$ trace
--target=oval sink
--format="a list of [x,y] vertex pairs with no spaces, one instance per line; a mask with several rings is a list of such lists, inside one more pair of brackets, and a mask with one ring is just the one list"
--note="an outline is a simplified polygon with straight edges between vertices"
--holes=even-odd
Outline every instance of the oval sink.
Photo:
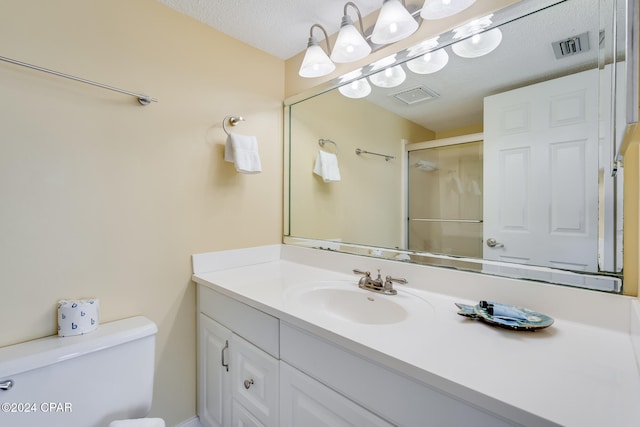
[[291,289],[287,292],[286,299],[292,308],[303,312],[323,315],[355,323],[376,325],[397,323],[406,320],[410,315],[410,311],[419,311],[423,313],[432,310],[431,306],[420,298],[400,294],[391,296],[376,293],[358,288],[356,283],[340,282],[320,282],[312,285],[302,286]]
[[387,297],[359,289],[325,288],[316,288],[300,294],[297,300],[306,307],[326,312],[342,319],[358,323],[371,324],[386,324],[399,322],[407,318],[407,311],[400,305],[394,302]]

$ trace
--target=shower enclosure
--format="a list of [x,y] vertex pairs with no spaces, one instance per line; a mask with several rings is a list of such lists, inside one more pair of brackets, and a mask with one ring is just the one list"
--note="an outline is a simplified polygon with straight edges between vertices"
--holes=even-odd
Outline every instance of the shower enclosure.
[[408,156],[408,245],[410,250],[469,257],[482,258],[483,251],[483,141],[470,142],[441,145],[436,144],[429,148],[409,149]]

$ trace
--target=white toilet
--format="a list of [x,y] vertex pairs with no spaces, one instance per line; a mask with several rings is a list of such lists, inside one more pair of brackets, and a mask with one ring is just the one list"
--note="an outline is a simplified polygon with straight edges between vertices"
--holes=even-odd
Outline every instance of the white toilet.
[[7,347],[0,348],[0,426],[27,427],[49,426],[54,427],[128,427],[141,426],[165,427],[162,419],[144,419],[151,407],[153,389],[156,324],[144,317],[134,317],[103,324],[91,334],[63,338],[52,336]]

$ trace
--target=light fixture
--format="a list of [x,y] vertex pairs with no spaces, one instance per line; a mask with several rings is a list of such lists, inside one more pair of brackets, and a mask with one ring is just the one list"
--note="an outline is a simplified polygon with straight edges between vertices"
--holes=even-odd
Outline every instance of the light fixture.
[[386,88],[390,88],[398,86],[404,82],[406,78],[406,74],[403,69],[401,65],[395,65],[397,66],[390,67],[370,76],[369,75],[369,80],[375,85],[379,87]]
[[406,78],[406,74],[400,65],[390,66],[396,63],[397,59],[397,54],[394,54],[379,60],[372,64],[370,71],[383,70],[369,76],[369,80],[376,86],[384,88],[390,88],[395,87],[403,83]]
[[371,87],[368,82],[366,78],[362,78],[351,82],[338,88],[341,94],[347,97],[356,99],[365,97],[371,93]]
[[302,77],[309,78],[319,77],[327,75],[334,71],[336,67],[327,54],[322,49],[313,35],[313,28],[320,28],[324,34],[327,45],[328,52],[331,51],[327,34],[324,28],[318,24],[313,24],[310,29],[310,35],[306,52],[299,71],[299,75]]
[[492,24],[491,17],[494,15],[490,15],[474,20],[469,23],[454,29],[454,40],[462,39],[451,46],[452,49],[455,54],[461,57],[468,58],[480,57],[489,53],[499,46],[502,40],[502,34],[499,28],[495,28],[487,31],[484,30]]
[[407,56],[413,58],[406,63],[408,69],[417,74],[429,74],[434,73],[442,69],[448,62],[449,56],[443,48],[437,49],[439,37],[434,37],[436,38],[429,39],[407,49]]
[[[340,63],[344,63],[356,61],[365,57],[371,52],[371,48],[363,36],[364,32],[361,14],[357,6],[352,2],[347,2],[344,7],[344,15],[342,19],[341,26],[330,57],[333,62]],[[348,6],[352,6],[356,10],[360,26],[360,33],[355,27],[351,18],[347,13]]]
[[425,0],[425,1],[420,14],[423,19],[430,20],[442,19],[456,14],[469,7],[476,1],[474,0]]
[[499,28],[495,28],[488,31],[474,35],[466,39],[460,41],[452,45],[451,47],[454,53],[459,56],[465,58],[474,58],[486,55],[498,47],[502,40],[502,34]]
[[444,48],[441,48],[432,52],[428,52],[407,62],[406,64],[409,70],[417,74],[432,74],[442,69],[448,63],[449,57]]
[[419,26],[417,22],[407,10],[403,0],[401,4],[400,0],[384,0],[383,5],[381,9],[372,33],[371,40],[374,44],[382,45],[396,42],[405,38],[412,34],[417,30]]
[[[356,99],[365,97],[371,93],[371,87],[368,82],[366,78],[362,77],[362,78],[355,80],[343,85],[339,86],[338,89],[341,94],[347,97]],[[347,81],[357,77],[362,76],[362,70],[360,69],[349,73],[341,77],[340,81]]]

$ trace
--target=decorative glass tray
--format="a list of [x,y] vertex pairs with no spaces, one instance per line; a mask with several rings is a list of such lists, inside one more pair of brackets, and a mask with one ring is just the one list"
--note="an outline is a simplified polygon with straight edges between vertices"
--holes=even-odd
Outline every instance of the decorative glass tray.
[[546,315],[524,308],[499,303],[490,301],[480,301],[478,305],[473,306],[459,303],[454,304],[459,308],[458,315],[480,320],[491,325],[513,330],[533,331],[551,326],[555,320]]

